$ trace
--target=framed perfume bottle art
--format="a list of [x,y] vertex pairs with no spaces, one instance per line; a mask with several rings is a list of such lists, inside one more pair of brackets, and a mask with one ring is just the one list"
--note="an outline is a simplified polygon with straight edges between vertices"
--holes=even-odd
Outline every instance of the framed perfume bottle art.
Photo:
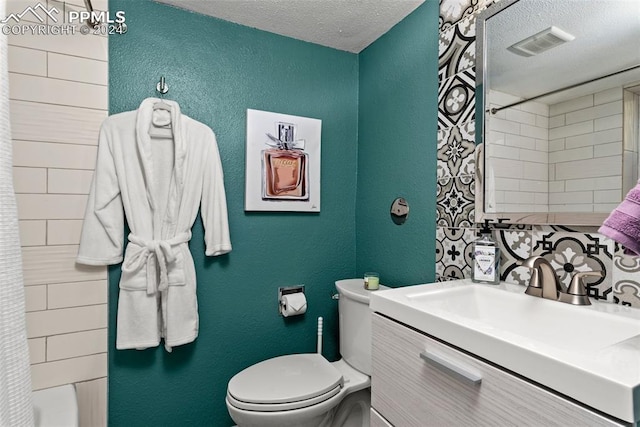
[[249,109],[247,115],[246,185],[245,196],[245,211],[285,211],[320,212],[320,160],[321,120]]

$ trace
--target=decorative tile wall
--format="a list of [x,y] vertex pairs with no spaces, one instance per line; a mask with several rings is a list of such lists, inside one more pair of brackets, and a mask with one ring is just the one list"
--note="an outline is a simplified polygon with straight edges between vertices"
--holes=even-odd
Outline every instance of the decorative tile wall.
[[438,131],[437,172],[437,179],[446,177],[464,175],[475,175],[475,165],[474,161],[475,143],[475,121],[470,121],[461,126],[456,126]]
[[[436,263],[437,280],[441,281],[470,277],[472,264],[471,255],[472,242],[477,238],[478,227],[474,222],[474,194],[475,168],[473,146],[475,135],[475,18],[478,13],[492,4],[494,0],[440,0],[438,132]],[[541,255],[551,262],[563,282],[567,284],[573,274],[579,271],[597,270],[605,272],[605,277],[586,280],[589,295],[592,299],[640,308],[640,257],[625,254],[621,246],[597,233],[597,227],[585,227],[510,225],[494,229],[492,234],[501,249],[501,279],[513,283],[527,285],[530,278],[530,271],[518,263],[532,255]]]
[[462,125],[469,121],[474,120],[475,112],[475,72],[474,68],[470,68],[443,80],[439,80],[438,101],[438,125],[439,129],[444,129],[458,125]]
[[475,200],[475,29],[475,16],[493,0],[440,0],[439,37],[439,66],[438,119],[437,205],[436,256],[436,280],[449,280],[471,276],[471,243],[476,237],[474,212]]
[[472,243],[476,238],[474,229],[468,228],[438,227],[436,234],[436,275],[440,278],[447,280],[465,277],[470,277],[471,269]]
[[612,279],[613,285],[613,302],[624,305],[640,307],[640,257],[625,255],[622,247],[616,243],[613,261],[613,275]]
[[439,79],[444,80],[464,70],[475,66],[475,26],[470,19],[461,22],[439,33]]
[[474,19],[476,14],[494,1],[492,0],[440,0],[440,7],[439,30],[442,32],[462,21],[468,18],[470,19]]

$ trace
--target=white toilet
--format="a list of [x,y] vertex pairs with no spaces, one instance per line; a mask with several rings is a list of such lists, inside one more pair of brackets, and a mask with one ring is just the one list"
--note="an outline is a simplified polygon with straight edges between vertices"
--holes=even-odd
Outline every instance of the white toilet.
[[371,313],[369,309],[369,291],[363,288],[363,279],[349,279],[335,282],[339,297],[340,352],[343,359],[331,363],[316,353],[287,355],[266,360],[249,367],[235,375],[229,382],[226,399],[227,408],[233,420],[241,427],[288,427],[292,426],[309,427],[358,427],[369,426],[371,358]]

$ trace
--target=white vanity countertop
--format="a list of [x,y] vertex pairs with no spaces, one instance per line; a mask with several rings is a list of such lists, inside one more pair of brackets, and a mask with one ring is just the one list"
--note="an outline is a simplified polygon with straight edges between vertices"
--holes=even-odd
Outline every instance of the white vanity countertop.
[[591,306],[576,306],[526,295],[523,286],[502,283],[498,285],[477,284],[468,279],[404,287],[371,293],[371,309],[460,348],[559,392],[596,409],[628,422],[640,422],[640,309],[593,301]]

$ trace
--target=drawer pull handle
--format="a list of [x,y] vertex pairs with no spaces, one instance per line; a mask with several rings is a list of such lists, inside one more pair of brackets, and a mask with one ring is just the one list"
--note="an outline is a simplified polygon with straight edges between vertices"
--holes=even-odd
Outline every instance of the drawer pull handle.
[[420,353],[420,357],[424,360],[443,371],[447,372],[475,385],[480,385],[482,380],[482,375],[480,372],[476,371],[469,367],[462,365],[458,362],[447,358],[444,356],[433,353],[434,352],[425,351]]

